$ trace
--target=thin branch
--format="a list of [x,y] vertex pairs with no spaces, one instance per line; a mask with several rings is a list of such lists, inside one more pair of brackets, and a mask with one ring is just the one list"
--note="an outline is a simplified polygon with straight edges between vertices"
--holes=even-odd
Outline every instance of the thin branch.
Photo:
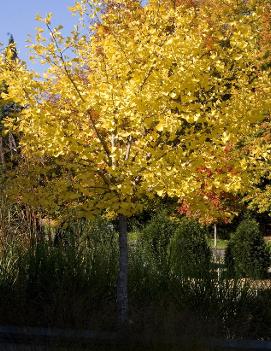
[[[48,29],[50,33],[56,48],[58,51],[60,55],[60,59],[63,65],[64,70],[67,76],[74,88],[82,102],[85,102],[85,100],[77,86],[67,67],[66,62],[63,56],[63,53],[61,49],[58,44],[57,40],[52,29],[51,28],[49,24],[46,24]],[[87,110],[87,115],[88,115],[91,122],[92,127],[101,143],[104,150],[108,158],[108,165],[111,165],[111,161],[110,152],[107,146],[105,141],[97,127],[96,128],[95,122],[92,115],[92,111],[91,110]]]
[[[152,163],[158,162],[161,159],[168,154],[173,151],[175,151],[175,148],[171,149],[170,149],[161,154],[161,155],[154,160],[153,161]],[[138,174],[140,174],[148,168],[148,165],[144,166],[138,171]],[[138,176],[134,177],[137,178],[138,178]]]
[[0,136],[0,158],[2,165],[3,169],[5,169],[5,162],[4,151],[3,142],[3,138],[4,137]]
[[131,134],[128,138],[127,148],[126,150],[125,161],[128,161],[130,154],[132,143],[132,137]]
[[131,69],[133,69],[133,68],[130,62],[129,61],[129,60],[125,51],[121,43],[118,39],[114,32],[113,31],[111,32],[113,36],[120,48],[125,57],[128,64]]
[[[157,67],[156,64],[153,64],[150,68],[147,74],[144,79],[139,88],[139,91],[142,91],[144,86],[152,73],[155,68]],[[159,47],[161,49],[166,42],[168,38],[166,37],[162,43]],[[157,58],[159,58],[160,55],[157,53],[155,53]]]

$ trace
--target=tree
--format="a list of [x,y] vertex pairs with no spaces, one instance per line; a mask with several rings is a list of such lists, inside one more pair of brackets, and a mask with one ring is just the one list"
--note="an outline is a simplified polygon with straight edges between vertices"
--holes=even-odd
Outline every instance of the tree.
[[[0,159],[1,175],[2,175],[7,166],[7,163],[11,163],[14,158],[14,156],[17,152],[17,142],[14,135],[12,133],[5,129],[4,125],[4,121],[7,116],[14,117],[20,112],[21,108],[12,101],[7,101],[0,98]],[[5,56],[10,60],[14,61],[18,59],[17,51],[13,36],[10,34],[9,42],[7,48],[5,52]],[[0,93],[7,93],[8,87],[4,80],[2,81],[0,87]]]
[[[20,144],[24,158],[10,183],[9,194],[21,202],[28,203],[55,216],[92,217],[102,213],[119,219],[120,264],[117,294],[120,322],[125,325],[128,315],[127,276],[128,272],[127,251],[127,218],[141,211],[143,207],[142,199],[151,198],[155,195],[191,199],[200,187],[197,177],[199,167],[216,170],[218,160],[223,159],[227,144],[236,147],[243,136],[249,134],[254,125],[270,112],[270,93],[269,70],[258,70],[258,46],[262,4],[242,4],[229,0],[217,5],[207,1],[200,6],[194,3],[190,6],[176,2],[152,0],[143,8],[138,2],[126,0],[103,2],[102,7],[87,0],[78,1],[71,10],[81,16],[78,27],[67,37],[62,36],[61,27],[52,27],[50,15],[41,20],[51,35],[48,41],[43,35],[43,29],[39,27],[32,50],[49,68],[43,76],[27,70],[25,66],[18,62],[2,60],[0,77],[11,87],[7,93],[1,95],[5,99],[10,99],[25,107],[20,115],[19,124],[13,129],[21,135]],[[231,174],[215,172],[209,183],[222,191],[235,193],[244,191],[250,181],[246,172],[246,158],[238,158],[232,161],[237,172]],[[12,122],[7,117],[6,125],[12,129]],[[244,15],[244,6],[249,15]]]
[[[246,191],[244,202],[249,208],[258,212],[263,213],[265,212],[270,214],[270,202],[271,196],[270,177],[271,179],[270,168],[271,161],[270,156],[271,152],[270,145],[270,132],[271,128],[270,121],[270,113],[267,112],[261,122],[256,124],[253,132],[246,135],[242,142],[242,147],[240,151],[244,153],[244,155],[247,160],[246,165],[249,176],[251,180],[250,185]],[[271,50],[270,42],[271,34],[271,6],[270,1],[259,1],[261,9],[260,13],[262,26],[259,29],[259,40],[258,44],[259,48],[258,61],[258,70],[270,72],[271,62],[271,58],[270,54]]]
[[[21,161],[20,146],[19,144],[20,134],[15,132],[18,117],[24,107],[8,98],[6,99],[0,98],[0,195],[1,207],[0,209],[2,218],[9,217],[7,218],[14,217],[10,213],[20,212],[20,219],[17,218],[16,228],[18,226],[18,222],[26,224],[27,228],[31,234],[40,227],[38,218],[33,210],[28,206],[20,206],[20,211],[16,211],[18,208],[17,204],[10,203],[5,192],[6,182],[11,175],[12,172],[16,172],[18,165]],[[18,56],[16,45],[12,34],[10,34],[8,45],[3,52],[3,57],[6,62],[18,63],[21,62]],[[0,82],[0,93],[7,96],[10,88],[5,80]],[[3,219],[0,226],[4,233],[6,228],[11,228],[10,223],[6,226]],[[12,228],[9,232],[15,232]],[[13,128],[9,128],[10,125],[13,125]],[[24,231],[26,229],[24,225]]]

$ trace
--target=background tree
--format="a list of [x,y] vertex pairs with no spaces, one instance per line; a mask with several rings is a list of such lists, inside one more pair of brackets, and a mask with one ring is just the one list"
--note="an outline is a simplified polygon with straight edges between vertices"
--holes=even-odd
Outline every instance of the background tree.
[[[12,101],[0,99],[0,160],[2,171],[3,172],[7,166],[11,166],[10,163],[14,160],[14,156],[17,152],[18,143],[15,136],[9,131],[5,129],[4,125],[6,117],[15,118],[18,113],[20,112],[21,108],[16,104]],[[16,46],[14,39],[12,35],[10,35],[9,42],[7,47],[5,51],[5,55],[8,60],[12,60],[14,61],[18,60],[18,56]],[[1,93],[7,94],[8,90],[8,87],[5,81],[1,81],[0,92]],[[6,164],[9,163],[9,165]]]

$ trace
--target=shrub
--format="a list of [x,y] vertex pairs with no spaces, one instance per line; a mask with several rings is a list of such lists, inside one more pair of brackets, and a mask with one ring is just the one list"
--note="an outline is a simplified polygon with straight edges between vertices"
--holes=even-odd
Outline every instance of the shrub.
[[174,273],[181,276],[186,277],[202,278],[209,273],[211,266],[211,251],[207,243],[207,230],[205,229],[196,222],[184,218],[179,225],[170,243],[170,256],[171,268]]
[[140,245],[140,242],[135,245],[129,247],[129,277],[128,281],[129,291],[129,300],[133,305],[148,304],[152,303],[158,299],[161,294],[165,294],[166,287],[168,283],[168,277],[166,267],[162,267],[159,265],[157,265],[157,258],[146,246]]
[[144,246],[151,251],[149,253],[154,255],[154,256],[160,264],[166,264],[168,257],[168,249],[170,241],[178,225],[172,220],[163,212],[153,217],[143,230],[140,235],[139,240],[139,244]]
[[226,248],[225,252],[225,256],[224,260],[226,269],[225,276],[228,278],[234,278],[235,274],[234,262],[233,251],[233,245],[232,241],[229,241]]
[[261,279],[265,277],[267,273],[267,270],[270,264],[270,255],[261,233],[257,222],[252,219],[244,219],[239,225],[235,233],[231,236],[225,262],[229,271],[233,272],[236,277],[248,277],[256,279]]

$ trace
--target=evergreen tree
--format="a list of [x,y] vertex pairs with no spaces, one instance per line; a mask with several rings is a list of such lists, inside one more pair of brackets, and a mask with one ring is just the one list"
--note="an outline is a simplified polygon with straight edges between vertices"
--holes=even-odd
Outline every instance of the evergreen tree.
[[[17,154],[18,148],[17,149],[18,141],[15,136],[9,131],[5,131],[4,122],[7,117],[15,117],[17,113],[21,112],[21,106],[12,101],[4,101],[0,96],[0,170],[3,175],[6,168],[12,166],[14,161],[14,156]],[[10,36],[6,52],[8,52],[12,60],[18,60],[18,55],[16,45],[12,34]],[[3,93],[8,93],[8,88],[7,84],[3,81],[0,85],[0,95]]]

